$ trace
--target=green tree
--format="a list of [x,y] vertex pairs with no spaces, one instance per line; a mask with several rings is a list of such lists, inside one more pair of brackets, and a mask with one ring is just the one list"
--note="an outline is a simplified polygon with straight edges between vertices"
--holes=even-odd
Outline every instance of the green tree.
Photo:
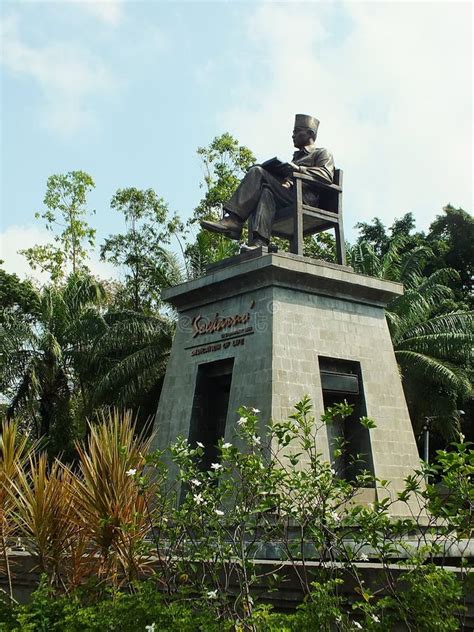
[[[200,187],[205,189],[204,195],[197,206],[189,223],[193,225],[203,219],[219,219],[222,215],[222,206],[231,197],[245,173],[257,160],[250,149],[242,145],[229,133],[225,133],[220,136],[215,137],[207,147],[199,147],[197,153],[201,160],[204,174]],[[195,241],[187,245],[185,253],[189,277],[200,276],[207,265],[238,253],[238,244],[226,237],[204,231],[199,231]]]
[[49,454],[56,454],[60,451],[70,452],[77,430],[75,420],[90,412],[90,398],[94,377],[92,373],[92,343],[106,328],[99,308],[104,298],[104,292],[101,286],[87,274],[77,273],[68,277],[65,284],[46,287],[37,293],[36,303],[38,307],[32,322],[17,319],[14,315],[7,315],[0,326],[0,345],[3,350],[0,360],[0,388],[9,400],[8,415],[12,416],[22,412],[32,420],[34,435],[48,439]]
[[435,220],[431,225],[427,237],[427,241],[433,252],[433,259],[428,262],[427,268],[429,272],[445,267],[456,269],[460,276],[461,286],[458,297],[467,303],[472,309],[474,306],[474,218],[464,210],[447,205],[443,210],[443,214],[437,216]]
[[123,215],[126,223],[126,231],[107,238],[101,248],[101,258],[125,270],[125,280],[119,298],[120,307],[131,309],[137,312],[145,311],[149,312],[159,307],[161,303],[162,276],[169,254],[164,245],[169,244],[171,235],[177,234],[183,226],[177,216],[169,219],[167,204],[152,189],[140,190],[133,188],[118,189],[111,202],[111,207]]
[[472,377],[472,354],[474,346],[474,314],[466,310],[437,314],[438,303],[453,296],[453,291],[447,285],[451,279],[458,279],[454,270],[444,269],[433,273],[414,288],[407,287],[403,296],[393,300],[387,307],[387,317],[397,360],[401,370],[403,384],[412,421],[416,431],[420,430],[426,417],[432,418],[435,426],[445,437],[450,438],[459,430],[459,408],[473,396]]
[[198,147],[197,153],[201,160],[204,172],[204,178],[200,186],[205,189],[205,195],[195,209],[192,222],[202,219],[219,219],[222,205],[229,199],[236,189],[240,181],[250,167],[256,162],[256,158],[250,149],[242,145],[229,133],[225,133],[220,136],[215,137],[208,147]]
[[415,225],[415,220],[412,213],[408,212],[400,218],[396,218],[391,226],[387,229],[379,218],[373,218],[372,223],[364,222],[358,222],[355,227],[359,229],[359,234],[356,244],[369,244],[372,248],[376,255],[381,256],[387,253],[393,240],[403,238],[403,249],[407,250],[422,244],[425,238],[423,233],[414,233]]
[[38,295],[33,285],[30,281],[23,281],[15,274],[11,274],[0,268],[0,321],[9,315],[13,315],[17,318],[25,319],[32,319],[37,312],[38,308]]
[[406,251],[407,236],[400,236],[391,242],[385,255],[378,255],[370,243],[364,242],[357,243],[349,252],[350,262],[356,271],[380,278],[404,283],[405,289],[404,295],[391,301],[386,308],[386,315],[397,359],[402,375],[403,384],[412,422],[416,430],[420,429],[425,417],[431,417],[442,434],[449,437],[459,426],[458,407],[472,396],[471,370],[474,341],[474,315],[471,311],[452,309],[456,305],[453,288],[460,281],[457,271],[450,268],[441,269],[425,277],[423,272],[427,258],[432,256],[431,250],[425,245]]
[[45,245],[38,245],[19,252],[25,255],[32,269],[40,269],[49,273],[53,281],[64,277],[66,264],[71,264],[73,274],[86,269],[87,252],[86,244],[93,248],[95,241],[95,230],[88,225],[87,194],[96,186],[90,175],[82,171],[73,171],[66,174],[53,175],[48,178],[46,194],[43,202],[47,209],[42,213],[36,213],[34,217],[45,219],[47,230],[54,233],[53,243]]
[[151,315],[123,310],[119,312],[111,311],[105,315],[106,328],[96,341],[93,350],[94,361],[98,369],[93,391],[94,401],[96,407],[106,404],[126,409],[133,409],[139,417],[142,424],[148,420],[149,416],[155,413],[168,360],[175,328],[174,320],[159,314]]

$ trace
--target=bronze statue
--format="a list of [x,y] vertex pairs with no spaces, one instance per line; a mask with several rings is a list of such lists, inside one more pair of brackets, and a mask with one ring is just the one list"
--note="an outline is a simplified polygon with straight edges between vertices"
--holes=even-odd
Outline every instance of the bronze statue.
[[[240,240],[244,222],[248,220],[250,245],[242,249],[252,249],[262,246],[268,246],[271,236],[272,223],[277,209],[291,205],[295,198],[293,172],[305,173],[327,183],[332,183],[334,175],[334,162],[332,154],[325,148],[316,148],[315,144],[319,123],[314,117],[302,114],[296,114],[292,140],[297,150],[293,155],[292,162],[284,163],[275,158],[260,165],[252,166],[246,174],[233,195],[224,205],[225,216],[219,221],[202,220],[201,225],[204,229],[225,235],[236,240]],[[318,206],[318,193],[312,189],[310,182],[303,185],[303,202],[312,206]]]

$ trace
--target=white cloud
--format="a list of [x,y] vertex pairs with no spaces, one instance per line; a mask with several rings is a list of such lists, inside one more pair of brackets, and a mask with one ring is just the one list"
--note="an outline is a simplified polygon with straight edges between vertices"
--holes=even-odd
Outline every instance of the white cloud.
[[[2,265],[7,272],[16,274],[23,279],[29,278],[41,284],[47,283],[49,279],[48,275],[38,270],[32,270],[28,264],[26,258],[18,253],[19,250],[23,250],[31,247],[35,245],[43,245],[51,242],[51,233],[43,229],[30,225],[22,226],[14,225],[0,233],[0,259],[5,261]],[[92,273],[102,279],[117,279],[117,271],[115,267],[106,262],[102,262],[97,254],[93,252],[88,262],[88,265]]]
[[[265,3],[257,8],[249,19],[247,33],[251,45],[259,50],[259,59],[267,71],[267,81],[256,83],[251,67],[246,85],[236,85],[237,103],[220,117],[222,126],[236,134],[240,141],[250,146],[262,159],[276,154],[286,157],[292,150],[289,141],[295,112],[313,114],[322,121],[318,143],[333,150],[337,165],[344,169],[346,226],[378,216],[388,224],[407,211],[414,211],[419,228],[425,228],[447,202],[472,209],[472,30],[470,5],[450,3],[381,3],[353,2],[336,9],[332,3],[305,3],[303,12],[294,4]],[[347,26],[345,35],[341,26],[341,9]]]
[[110,26],[117,26],[120,22],[123,16],[123,4],[121,0],[102,0],[98,1],[94,0],[82,0],[79,2],[73,1],[71,4],[90,14]]
[[95,115],[91,102],[97,95],[102,96],[114,90],[114,81],[102,61],[87,51],[69,42],[53,42],[42,46],[29,44],[23,40],[19,32],[17,20],[13,14],[2,21],[1,27],[2,47],[2,62],[6,69],[12,74],[32,80],[37,84],[41,93],[41,120],[46,127],[68,137],[95,123]]

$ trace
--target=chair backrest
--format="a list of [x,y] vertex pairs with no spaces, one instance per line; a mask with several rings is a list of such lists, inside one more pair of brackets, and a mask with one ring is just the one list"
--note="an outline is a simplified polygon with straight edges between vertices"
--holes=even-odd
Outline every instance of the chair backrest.
[[[319,202],[318,206],[323,209],[336,213],[340,213],[342,204],[341,196],[342,196],[341,192],[337,190],[333,190],[321,187],[320,189],[316,184],[319,195]],[[342,170],[335,168],[333,184],[334,184],[342,188],[343,174]]]

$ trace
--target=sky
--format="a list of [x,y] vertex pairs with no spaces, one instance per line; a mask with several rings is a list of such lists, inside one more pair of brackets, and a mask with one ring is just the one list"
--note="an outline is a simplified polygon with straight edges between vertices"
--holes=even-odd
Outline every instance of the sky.
[[[202,196],[202,168],[195,150],[210,143],[214,137],[228,131],[253,151],[260,162],[273,156],[292,157],[291,133],[295,113],[311,114],[321,121],[317,143],[334,153],[336,166],[344,170],[344,222],[346,239],[356,239],[355,223],[379,217],[387,226],[410,210],[415,216],[418,229],[425,230],[447,203],[472,212],[473,152],[473,5],[469,2],[318,2],[275,2],[122,0],[46,2],[42,0],[1,1],[1,167],[1,257],[8,272],[34,276],[18,249],[51,240],[35,213],[41,211],[48,176],[80,169],[91,175],[97,186],[88,198],[99,245],[107,235],[124,230],[120,216],[110,208],[110,199],[119,187],[153,188],[181,216],[188,219]],[[92,252],[92,271],[108,278],[115,272]]]

